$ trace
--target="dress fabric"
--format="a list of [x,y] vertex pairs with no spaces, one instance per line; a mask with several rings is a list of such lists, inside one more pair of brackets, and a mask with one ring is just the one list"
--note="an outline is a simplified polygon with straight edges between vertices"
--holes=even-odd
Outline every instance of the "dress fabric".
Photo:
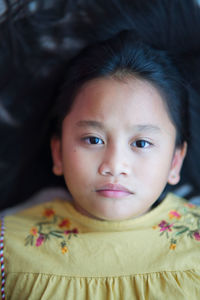
[[112,300],[116,299],[135,300],[155,300],[159,299],[194,300],[200,299],[200,208],[172,194],[168,194],[166,198],[161,204],[144,215],[134,219],[117,222],[102,221],[89,218],[76,211],[70,201],[58,199],[32,207],[14,215],[5,217],[4,222],[5,228],[3,253],[5,273],[5,299],[14,300],[34,300],[38,299],[47,300],[55,299],[86,300]]

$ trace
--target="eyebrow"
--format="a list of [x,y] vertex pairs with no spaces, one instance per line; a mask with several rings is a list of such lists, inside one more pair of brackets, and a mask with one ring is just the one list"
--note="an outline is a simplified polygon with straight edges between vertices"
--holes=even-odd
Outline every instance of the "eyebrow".
[[[76,124],[77,127],[91,127],[103,130],[105,128],[103,124],[100,122],[93,120],[80,120],[82,121],[78,121]],[[147,131],[160,132],[161,130],[158,126],[150,124],[139,124],[137,125],[133,125],[135,126],[131,127],[132,129],[140,132]]]
[[104,127],[102,123],[97,121],[91,120],[82,120],[76,123],[77,128],[78,127],[92,127],[100,129],[104,129]]
[[155,125],[149,124],[146,124],[142,125],[137,125],[133,127],[137,129],[137,130],[142,132],[143,131],[152,131],[159,132],[161,131],[160,127],[159,127]]

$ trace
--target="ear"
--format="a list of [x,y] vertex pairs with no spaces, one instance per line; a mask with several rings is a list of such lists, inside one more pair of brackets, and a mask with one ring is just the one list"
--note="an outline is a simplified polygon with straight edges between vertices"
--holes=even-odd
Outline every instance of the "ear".
[[172,185],[173,185],[177,184],[180,180],[180,173],[183,162],[187,151],[187,144],[185,141],[182,147],[176,149],[174,154],[172,162],[171,167],[168,178],[168,183]]
[[59,137],[53,136],[51,139],[50,145],[51,147],[51,151],[53,163],[53,167],[52,170],[55,175],[59,176],[63,174],[62,161],[61,145],[61,141]]

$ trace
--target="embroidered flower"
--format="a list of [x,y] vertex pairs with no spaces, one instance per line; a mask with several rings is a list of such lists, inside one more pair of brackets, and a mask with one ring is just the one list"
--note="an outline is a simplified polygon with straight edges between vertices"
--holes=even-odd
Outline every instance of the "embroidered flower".
[[171,226],[172,228],[173,224],[170,224],[164,220],[162,221],[161,222],[158,226],[160,227],[160,232],[167,231],[172,231]]
[[170,246],[170,250],[175,250],[176,248],[176,244],[173,244],[173,242]]
[[169,246],[170,250],[175,250],[176,248],[176,246],[177,240],[172,238],[171,241],[170,248]]
[[68,252],[68,250],[67,246],[63,246],[65,247],[61,248],[61,250],[63,254],[67,252]]
[[43,213],[43,217],[44,216],[48,218],[50,218],[54,216],[55,214],[54,210],[50,208],[46,208]]
[[63,219],[59,225],[57,225],[61,228],[65,227],[68,228],[70,227],[70,221],[67,219]]
[[184,206],[190,208],[195,208],[197,206],[191,203],[185,203]]
[[193,237],[194,235],[195,240],[200,241],[200,232],[199,231],[195,231],[197,232],[194,232]]
[[[25,246],[29,245],[39,247],[44,243],[53,239],[57,239],[62,242],[60,243],[61,247],[61,251],[63,254],[68,252],[69,250],[68,246],[66,242],[66,234],[68,242],[72,237],[73,236],[77,237],[78,232],[78,228],[70,228],[71,224],[70,220],[67,219],[60,216],[55,213],[54,209],[50,208],[45,208],[42,214],[43,217],[40,222],[38,222],[30,229],[30,233],[25,239]],[[44,221],[44,217],[46,218]],[[65,229],[67,228],[68,230]]]
[[36,236],[38,232],[38,229],[36,227],[32,227],[30,231],[30,234],[34,236]]
[[173,210],[169,212],[169,218],[171,219],[175,218],[176,219],[180,219],[181,218],[181,214],[176,211],[177,210]]
[[[200,208],[190,203],[184,203],[183,205],[179,205],[176,209],[170,210],[168,213],[168,219],[164,220],[162,220],[159,224],[152,227],[153,229],[157,229],[158,227],[160,234],[160,236],[165,236],[168,240],[170,237],[170,242],[169,249],[171,250],[175,250],[177,246],[178,241],[183,237],[189,238],[193,239],[197,241],[200,241]],[[174,219],[172,224],[171,222],[170,224],[170,219]]]
[[40,234],[36,241],[36,245],[37,247],[41,246],[45,239],[43,235],[41,234]]
[[77,228],[73,228],[75,229],[65,231],[63,232],[67,235],[73,233],[73,234],[77,234],[78,233],[78,229]]
[[158,226],[156,225],[151,227],[154,229],[154,230],[158,228]]
[[61,244],[61,250],[63,254],[67,253],[68,251],[68,249],[65,241],[62,241]]

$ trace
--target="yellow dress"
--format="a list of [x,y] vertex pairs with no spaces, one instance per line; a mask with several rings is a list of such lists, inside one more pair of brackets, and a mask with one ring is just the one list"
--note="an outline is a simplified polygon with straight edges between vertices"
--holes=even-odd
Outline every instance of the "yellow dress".
[[5,299],[14,300],[33,300],[37,299],[48,300],[55,299],[60,300],[64,299],[75,300],[112,300],[116,299],[133,300],[137,299],[160,300],[195,300],[200,299],[200,208],[188,203],[170,193],[161,204],[143,216],[130,220],[115,222],[102,221],[89,218],[76,211],[71,203],[63,200],[55,199],[50,202],[30,208],[15,215],[6,217],[4,222],[5,226],[3,257],[3,267],[5,267]]

